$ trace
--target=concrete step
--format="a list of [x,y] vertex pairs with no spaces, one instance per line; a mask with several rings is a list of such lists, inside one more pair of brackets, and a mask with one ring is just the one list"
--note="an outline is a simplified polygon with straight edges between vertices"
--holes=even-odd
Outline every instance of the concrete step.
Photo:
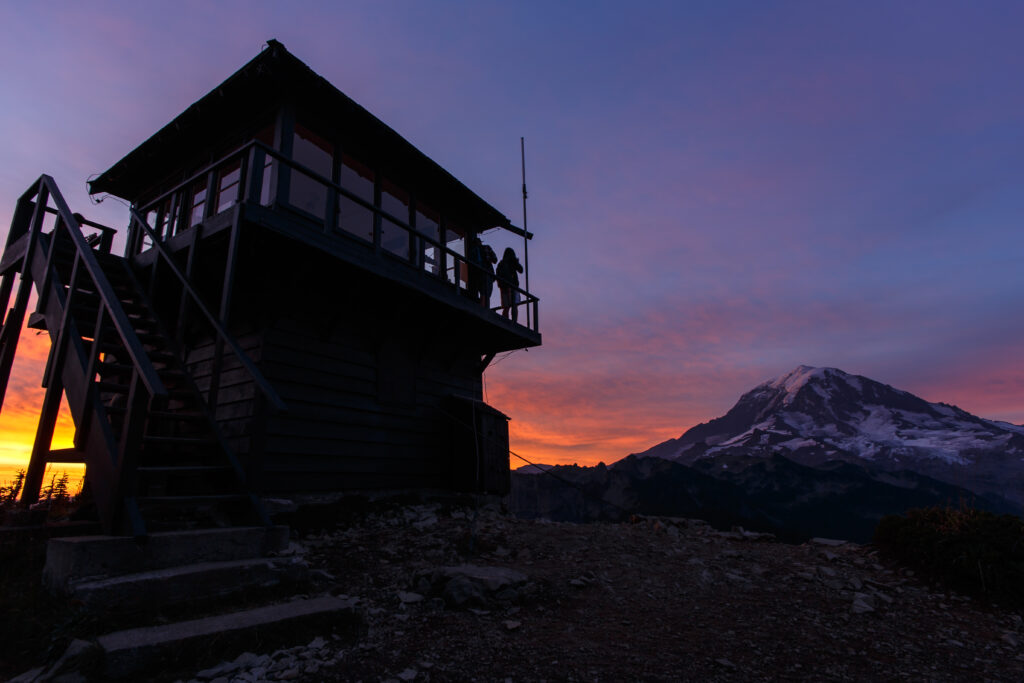
[[43,573],[45,583],[54,593],[67,594],[70,584],[88,579],[106,578],[206,562],[223,562],[259,558],[288,547],[288,526],[238,527],[152,533],[141,543],[130,537],[92,536],[52,539],[47,546],[47,555]]
[[182,663],[182,653],[188,653],[189,666],[196,666],[255,650],[260,646],[292,645],[308,641],[313,634],[324,635],[332,631],[349,630],[359,624],[355,598],[324,596],[281,603],[243,611],[157,626],[125,630],[101,636],[94,641],[74,640],[63,657],[51,666],[27,672],[13,680],[22,682],[54,679],[63,674],[73,672],[91,680],[143,680],[150,672],[174,672]]
[[131,610],[143,605],[148,608],[199,601],[205,599],[224,597],[251,589],[275,586],[285,581],[297,583],[306,579],[308,567],[300,558],[262,558],[198,563],[94,580],[71,581],[67,587],[67,593],[87,605],[107,611]]

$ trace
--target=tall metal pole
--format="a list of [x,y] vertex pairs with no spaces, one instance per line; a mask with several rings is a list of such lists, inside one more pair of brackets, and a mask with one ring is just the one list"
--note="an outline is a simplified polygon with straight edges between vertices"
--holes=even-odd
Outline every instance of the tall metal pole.
[[[523,214],[524,252],[524,263],[525,289],[527,293],[530,293],[529,278],[528,243],[527,214],[527,190],[525,174],[525,145],[524,138],[521,136],[521,158],[522,180]],[[530,326],[530,314],[532,306],[527,305],[527,326]]]

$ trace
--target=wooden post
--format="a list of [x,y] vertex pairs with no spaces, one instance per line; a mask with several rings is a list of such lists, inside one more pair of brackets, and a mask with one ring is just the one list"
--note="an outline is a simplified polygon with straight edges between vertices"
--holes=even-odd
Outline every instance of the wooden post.
[[439,261],[440,275],[443,280],[447,282],[447,267],[448,261],[446,227],[446,215],[441,212],[438,223],[438,233],[439,241],[442,246],[439,250]]
[[[294,106],[286,105],[280,111],[277,119],[275,131],[275,146],[280,154],[286,159],[293,159],[293,151],[295,120]],[[272,185],[275,194],[274,199],[274,204],[290,204],[290,169],[279,162],[272,167],[276,173]]]
[[26,473],[20,501],[24,506],[38,502],[39,496],[51,446],[63,391],[63,383],[60,378],[64,355],[60,349],[51,349],[51,358],[50,365],[57,365],[46,390],[29,465]]
[[[240,207],[236,206],[233,219],[229,240],[219,313],[219,319],[224,329],[228,329],[232,294],[238,255],[241,227],[240,218],[241,214]],[[215,348],[211,371],[211,383],[207,398],[207,402],[211,412],[215,418],[224,350],[224,338],[218,334],[215,341]]]
[[59,247],[61,231],[64,226],[62,217],[57,216],[54,228],[50,234],[50,242],[47,251],[47,256],[43,279],[39,286],[40,291],[37,300],[37,310],[42,310],[48,296],[51,284],[51,280],[48,276],[53,266],[56,253]]
[[380,213],[382,190],[381,175],[375,171],[374,180],[374,198],[373,202],[374,206],[373,223],[373,244],[375,254],[379,254],[381,250],[382,232],[382,218]]
[[[176,326],[176,341],[179,348],[184,353],[184,345],[189,307],[189,297],[187,288],[182,284]],[[196,226],[191,233],[191,242],[186,260],[185,275],[186,280],[191,282],[197,257],[197,252],[203,226]]]
[[32,274],[32,263],[46,208],[49,198],[49,192],[44,182],[40,181],[28,233],[30,235],[23,261],[19,285],[14,306],[5,319],[0,338],[0,408],[2,408],[10,376],[17,344],[20,336],[33,283]]
[[125,506],[122,511],[127,517],[133,533],[137,538],[146,534],[141,517],[133,510],[136,492],[136,472],[139,451],[146,424],[147,412],[147,395],[137,371],[133,371],[129,391],[124,424],[117,454],[113,454],[117,461],[113,463],[116,474],[116,489],[115,500],[120,499],[125,501]]
[[[72,306],[76,298],[76,292],[80,260],[77,253],[72,262],[72,268],[68,283],[68,291],[64,300],[61,324],[56,336],[56,341],[51,345],[51,349],[63,349],[71,332],[70,327],[73,323]],[[43,386],[48,386],[51,380],[51,372],[53,365],[48,363],[44,372]]]
[[263,182],[263,177],[265,165],[266,153],[264,149],[257,144],[253,144],[249,151],[245,171],[243,200],[260,204]]

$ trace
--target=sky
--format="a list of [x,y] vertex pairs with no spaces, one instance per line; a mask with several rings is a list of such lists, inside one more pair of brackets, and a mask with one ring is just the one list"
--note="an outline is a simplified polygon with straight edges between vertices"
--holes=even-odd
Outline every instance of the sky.
[[[521,224],[519,137],[526,145],[531,290],[539,296],[543,347],[498,357],[486,374],[486,400],[511,417],[511,449],[534,462],[590,464],[618,460],[726,412],[745,390],[802,364],[833,366],[993,419],[1024,423],[1023,317],[1024,187],[1024,2],[695,2],[257,2],[54,2],[0,4],[0,60],[0,230],[6,231],[16,198],[43,172],[54,176],[74,210],[112,226],[126,225],[126,210],[112,199],[92,206],[84,181],[107,168],[249,60],[273,37],[513,220]],[[16,364],[16,382],[0,416],[0,460],[31,440],[38,382],[47,341],[41,336]]]

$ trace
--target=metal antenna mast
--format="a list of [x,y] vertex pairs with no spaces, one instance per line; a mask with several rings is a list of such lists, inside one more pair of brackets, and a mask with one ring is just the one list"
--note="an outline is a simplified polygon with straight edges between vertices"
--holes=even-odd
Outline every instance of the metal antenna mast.
[[[524,258],[524,263],[525,289],[528,294],[530,292],[529,281],[528,239],[527,216],[527,190],[525,172],[525,146],[524,137],[521,137],[521,159],[522,181],[523,213]],[[527,304],[527,325],[530,326],[530,316],[531,306]]]

